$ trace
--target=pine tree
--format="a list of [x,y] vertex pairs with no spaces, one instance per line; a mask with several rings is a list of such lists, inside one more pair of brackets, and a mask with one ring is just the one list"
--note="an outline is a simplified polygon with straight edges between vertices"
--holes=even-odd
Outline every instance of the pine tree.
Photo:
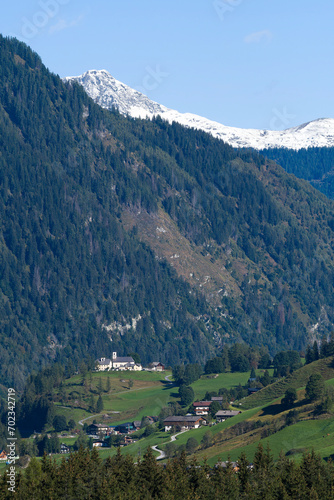
[[96,411],[97,413],[101,413],[104,408],[104,406],[101,394],[100,395],[97,401],[96,406]]
[[93,413],[94,412],[96,408],[93,395],[91,393],[89,400],[89,404],[88,408],[91,413]]
[[244,452],[242,452],[238,460],[237,459],[238,473],[238,478],[240,483],[240,487],[241,491],[245,491],[250,475],[250,471],[249,466],[250,464]]
[[313,362],[315,358],[314,357],[314,352],[312,348],[308,345],[306,350],[305,359],[305,363],[308,364]]
[[285,395],[282,399],[282,404],[288,407],[292,407],[294,403],[297,398],[297,394],[296,389],[292,388],[290,388],[286,390]]
[[110,378],[111,377],[107,376],[106,383],[106,392],[109,393],[111,388],[111,385]]
[[252,367],[250,374],[250,379],[256,379],[256,373],[254,367]]
[[315,361],[319,359],[319,350],[317,341],[314,341],[313,348],[313,361]]
[[101,395],[103,391],[102,381],[102,377],[99,377],[99,379],[98,383],[97,388],[99,395]]
[[188,472],[188,465],[185,454],[181,452],[181,456],[168,461],[166,466],[165,473],[165,482],[170,498],[176,499],[178,498],[183,499],[190,498],[194,498],[192,489],[192,485],[190,484]]
[[223,472],[224,474],[224,478],[223,489],[222,491],[226,498],[233,499],[231,500],[236,500],[240,498],[239,493],[239,488],[238,479],[233,467],[233,466],[229,456],[226,465]]
[[306,385],[306,396],[310,401],[314,401],[321,398],[323,394],[325,389],[324,380],[321,374],[315,374],[311,375]]
[[148,448],[144,455],[143,460],[139,463],[138,468],[138,487],[144,499],[148,492],[151,496],[151,498],[162,498],[165,490],[165,486],[163,476],[163,472],[162,468],[158,465],[151,448]]

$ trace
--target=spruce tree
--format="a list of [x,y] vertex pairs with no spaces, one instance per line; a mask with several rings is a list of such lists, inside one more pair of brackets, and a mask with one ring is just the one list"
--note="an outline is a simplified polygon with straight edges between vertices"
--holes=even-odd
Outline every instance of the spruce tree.
[[241,491],[245,491],[250,475],[250,471],[249,466],[250,464],[244,452],[242,452],[238,460],[237,459],[238,473],[238,478],[240,483],[240,487]]
[[102,397],[100,394],[96,404],[96,411],[97,413],[101,413],[104,408],[103,399],[102,401]]

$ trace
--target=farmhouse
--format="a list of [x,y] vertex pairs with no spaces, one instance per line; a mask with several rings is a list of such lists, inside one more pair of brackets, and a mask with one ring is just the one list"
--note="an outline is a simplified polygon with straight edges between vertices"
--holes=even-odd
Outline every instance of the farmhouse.
[[107,447],[107,443],[105,441],[101,440],[98,440],[93,442],[93,447]]
[[208,415],[210,406],[212,403],[212,401],[198,401],[200,402],[195,402],[193,403],[194,411],[196,415]]
[[94,436],[101,435],[107,435],[111,433],[111,427],[107,425],[103,424],[92,424],[87,427],[87,434],[94,435]]
[[136,440],[130,437],[126,436],[124,436],[124,441],[123,441],[125,446],[136,442]]
[[215,415],[217,422],[222,422],[229,418],[233,417],[241,413],[241,411],[235,410],[219,410]]
[[150,363],[149,368],[153,371],[163,371],[165,370],[165,366],[160,362],[157,361]]
[[232,467],[232,469],[234,472],[238,472],[239,471],[239,467],[237,463],[238,462],[228,462],[224,461],[222,462],[217,462],[217,465],[216,463],[215,468],[221,467],[225,469],[228,467]]
[[66,454],[70,453],[70,448],[66,444],[62,443],[60,445],[60,453],[62,454]]
[[262,389],[257,387],[255,388],[248,388],[249,395],[250,394],[252,394],[257,392],[261,390]]
[[196,416],[170,416],[165,419],[164,420],[165,431],[168,432],[174,427],[180,428],[181,430],[194,429],[198,428],[203,420],[203,418]]
[[1,451],[0,454],[0,461],[6,461],[7,459],[7,453],[5,451]]
[[139,430],[141,427],[141,420],[135,420],[137,421],[133,421],[133,427],[137,430]]
[[115,431],[116,431],[121,434],[128,434],[134,432],[136,429],[133,422],[126,422],[115,427]]
[[111,360],[107,358],[101,357],[100,359],[96,360],[96,369],[99,371],[104,371],[109,370],[112,368],[112,364]]

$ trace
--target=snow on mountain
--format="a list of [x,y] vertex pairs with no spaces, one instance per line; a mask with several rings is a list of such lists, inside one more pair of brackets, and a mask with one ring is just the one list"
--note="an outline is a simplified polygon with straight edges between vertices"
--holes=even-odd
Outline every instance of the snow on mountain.
[[226,126],[197,115],[190,113],[183,113],[170,109],[151,100],[146,96],[113,78],[106,70],[91,70],[78,77],[66,77],[64,81],[76,81],[82,85],[88,94],[101,106],[108,109],[115,107],[123,114],[139,118],[150,118],[159,115],[170,123],[177,122],[185,126],[205,131],[237,148],[250,147],[258,150],[268,148],[282,148],[297,149],[312,147],[325,147],[334,146],[334,119],[323,118],[281,131],[273,130],[244,129]]

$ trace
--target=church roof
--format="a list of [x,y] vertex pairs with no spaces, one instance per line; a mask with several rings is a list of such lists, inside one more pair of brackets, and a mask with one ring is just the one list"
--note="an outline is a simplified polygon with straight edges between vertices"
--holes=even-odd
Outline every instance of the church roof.
[[118,362],[127,363],[134,363],[134,361],[132,357],[119,357],[117,356],[114,360],[113,358],[113,362],[117,362],[120,363]]

